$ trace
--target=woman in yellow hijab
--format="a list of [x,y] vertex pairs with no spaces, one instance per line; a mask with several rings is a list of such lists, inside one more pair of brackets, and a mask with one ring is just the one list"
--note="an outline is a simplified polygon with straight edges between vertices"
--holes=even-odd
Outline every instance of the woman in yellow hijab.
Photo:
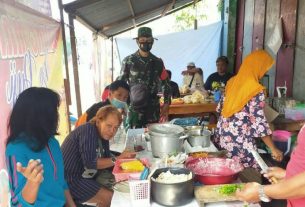
[[264,88],[259,82],[266,72],[270,69],[274,62],[273,58],[264,50],[259,50],[253,52],[245,58],[237,75],[229,80],[226,86],[224,96],[218,104],[217,111],[221,113],[217,125],[215,133],[214,142],[218,148],[228,150],[228,156],[239,161],[246,167],[252,167],[258,169],[258,166],[250,152],[251,148],[257,150],[256,141],[257,138],[261,138],[266,145],[271,149],[272,157],[278,161],[282,160],[283,156],[281,151],[276,148],[270,136],[272,133],[263,112],[265,96],[263,92]]

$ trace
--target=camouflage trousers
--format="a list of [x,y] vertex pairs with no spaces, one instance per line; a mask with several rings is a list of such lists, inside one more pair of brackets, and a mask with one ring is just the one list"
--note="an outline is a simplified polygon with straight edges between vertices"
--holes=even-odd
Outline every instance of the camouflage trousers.
[[125,121],[125,129],[134,128],[142,128],[147,126],[147,124],[160,122],[159,121],[160,117],[160,106],[159,101],[155,102],[152,102],[146,109],[141,112],[136,111],[131,108],[129,108],[129,113],[128,111],[127,117]]

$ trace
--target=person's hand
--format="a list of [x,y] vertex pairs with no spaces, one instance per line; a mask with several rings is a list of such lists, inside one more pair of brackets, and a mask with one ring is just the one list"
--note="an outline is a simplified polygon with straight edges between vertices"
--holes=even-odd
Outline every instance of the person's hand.
[[283,153],[278,149],[277,148],[273,148],[272,150],[271,148],[271,155],[273,159],[279,162],[282,161],[283,157]]
[[27,180],[28,181],[35,184],[40,184],[43,180],[44,179],[43,174],[43,164],[42,166],[40,159],[34,160],[31,159],[28,164],[27,167],[23,167],[21,163],[17,162],[17,171],[21,173]]
[[285,178],[286,174],[286,170],[283,169],[278,167],[269,167],[267,173],[266,173],[262,175],[268,179],[270,183],[272,183],[274,182],[270,179],[272,178],[276,178],[277,180],[281,180]]
[[183,75],[187,75],[188,73],[188,71],[186,69],[184,72],[183,70],[181,74]]
[[169,104],[168,103],[164,103],[161,109],[160,118],[161,120],[162,118],[162,122],[164,122],[168,120],[169,106]]
[[235,195],[239,200],[251,203],[256,203],[260,201],[258,192],[260,184],[255,182],[251,182],[253,183],[247,183],[240,191],[239,189],[237,190]]
[[135,158],[136,156],[136,152],[127,150],[125,150],[116,158],[121,159],[126,159]]

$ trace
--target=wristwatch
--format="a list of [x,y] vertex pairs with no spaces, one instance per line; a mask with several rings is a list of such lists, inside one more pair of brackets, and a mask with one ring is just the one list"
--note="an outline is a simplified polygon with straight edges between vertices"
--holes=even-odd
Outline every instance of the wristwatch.
[[263,185],[260,185],[258,191],[259,195],[259,199],[263,202],[269,202],[272,200],[265,194],[264,187]]
[[112,163],[115,164],[116,160],[116,158],[117,157],[113,156],[111,158]]

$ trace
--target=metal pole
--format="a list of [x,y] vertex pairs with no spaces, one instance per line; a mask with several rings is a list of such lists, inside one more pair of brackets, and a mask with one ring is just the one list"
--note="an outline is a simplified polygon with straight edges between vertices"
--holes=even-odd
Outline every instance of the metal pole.
[[111,37],[111,74],[112,72],[111,76],[111,80],[113,83],[114,79],[114,50],[113,41],[113,37]]
[[60,13],[60,18],[62,34],[63,45],[64,53],[64,59],[65,65],[66,79],[64,83],[65,83],[65,89],[66,103],[68,122],[68,127],[70,133],[71,131],[71,125],[69,117],[69,105],[71,105],[71,100],[70,85],[69,70],[68,63],[67,50],[66,41],[65,30],[63,13],[63,9],[62,0],[58,0],[58,5]]
[[70,13],[69,16],[69,21],[70,29],[69,27],[70,33],[71,50],[72,54],[73,70],[74,77],[75,91],[76,97],[77,113],[78,117],[82,115],[81,105],[80,88],[79,80],[78,67],[78,60],[76,46],[76,40],[74,26],[74,15],[73,17]]

